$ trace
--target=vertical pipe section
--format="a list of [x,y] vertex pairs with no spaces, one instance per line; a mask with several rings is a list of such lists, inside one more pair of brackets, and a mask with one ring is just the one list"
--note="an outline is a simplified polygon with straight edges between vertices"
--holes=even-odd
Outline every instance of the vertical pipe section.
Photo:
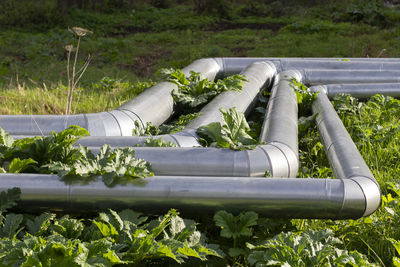
[[[266,114],[261,131],[260,138],[260,142],[267,142],[271,161],[276,163],[271,165],[272,171],[272,176],[277,177],[286,172],[281,170],[288,170],[288,177],[296,177],[299,165],[298,158],[298,111],[297,98],[293,88],[292,81],[294,79],[302,81],[301,73],[297,71],[286,71],[280,73],[276,76],[267,108]],[[277,160],[279,154],[282,154],[286,160]]]
[[[353,198],[360,190],[364,195],[364,217],[372,213],[379,207],[381,198],[379,186],[373,175],[363,159],[351,138],[322,88],[317,86],[312,88],[313,91],[318,92],[318,97],[314,102],[312,107],[314,114],[317,114],[316,121],[328,158],[334,171],[335,177],[346,180],[350,180],[353,184],[356,183],[359,188],[354,187],[346,192],[345,197],[344,205],[343,209],[345,210],[347,206],[354,206],[361,205],[359,198]],[[344,182],[351,183],[349,181]]]

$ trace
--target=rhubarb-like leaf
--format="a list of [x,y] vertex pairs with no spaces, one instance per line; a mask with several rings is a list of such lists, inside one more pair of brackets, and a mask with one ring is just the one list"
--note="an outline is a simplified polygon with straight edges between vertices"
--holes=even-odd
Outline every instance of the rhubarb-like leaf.
[[233,150],[254,149],[258,142],[249,135],[250,129],[248,124],[243,113],[238,112],[235,108],[230,108],[229,111],[222,108],[221,107],[220,111],[222,115],[223,124],[218,122],[214,122],[204,126],[199,127],[196,132],[199,136],[201,138],[200,141],[203,145],[211,147],[229,148]]

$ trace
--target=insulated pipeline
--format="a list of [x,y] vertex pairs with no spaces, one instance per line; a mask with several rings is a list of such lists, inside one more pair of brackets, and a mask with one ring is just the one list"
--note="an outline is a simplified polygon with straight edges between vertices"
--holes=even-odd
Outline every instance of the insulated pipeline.
[[333,98],[337,94],[349,94],[357,98],[366,98],[379,93],[379,94],[389,96],[396,97],[400,97],[400,83],[376,83],[372,84],[330,84],[324,85],[324,89],[329,98]]
[[[284,179],[275,178],[217,177],[204,177],[186,176],[178,177],[168,176],[147,178],[133,185],[117,185],[111,188],[106,187],[101,180],[87,185],[76,184],[72,185],[64,183],[56,175],[16,174],[0,174],[0,190],[16,187],[22,188],[20,209],[33,211],[55,209],[73,210],[82,212],[104,210],[109,208],[116,209],[131,208],[139,211],[152,212],[163,212],[173,207],[183,212],[191,213],[195,212],[209,213],[223,209],[233,212],[239,212],[245,210],[253,210],[264,216],[279,218],[328,218],[332,219],[353,218],[359,218],[362,214],[362,202],[354,206],[346,206],[346,210],[342,210],[345,188],[351,189],[357,185],[351,181],[331,179],[298,179],[294,178]],[[358,193],[352,197],[361,197]]]
[[381,196],[379,186],[351,138],[326,95],[320,87],[312,87],[314,91],[319,92],[317,98],[312,107],[314,114],[317,114],[316,120],[317,124],[325,150],[333,170],[336,178],[351,180],[357,183],[361,187],[346,192],[344,203],[351,206],[356,205],[353,203],[359,203],[360,199],[354,197],[360,190],[363,194],[364,211],[363,216],[367,216],[374,212],[380,205]]
[[[59,132],[71,125],[77,125],[82,127],[88,129],[92,136],[131,136],[135,121],[138,121],[145,125],[147,121],[155,125],[159,125],[169,118],[173,111],[173,100],[170,92],[178,87],[174,84],[169,82],[162,82],[146,90],[135,98],[116,109],[108,112],[68,115],[0,115],[0,126],[7,132],[13,135],[49,135],[52,131]],[[187,75],[192,71],[199,72],[203,77],[213,81],[219,70],[219,66],[214,59],[199,59],[181,70]]]

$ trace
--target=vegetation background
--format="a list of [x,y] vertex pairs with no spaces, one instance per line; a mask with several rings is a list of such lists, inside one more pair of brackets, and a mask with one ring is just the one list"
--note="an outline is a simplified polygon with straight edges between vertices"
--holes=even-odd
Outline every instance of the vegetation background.
[[[309,1],[282,0],[278,1],[224,0],[57,0],[0,0],[0,114],[64,114],[68,96],[67,57],[66,45],[76,45],[77,37],[67,29],[78,26],[90,30],[93,34],[83,37],[79,49],[78,66],[84,65],[90,53],[91,61],[74,93],[73,112],[94,112],[112,109],[135,96],[158,80],[157,70],[167,67],[180,68],[198,58],[207,57],[379,57],[400,57],[400,3],[393,1],[366,0],[336,1],[313,0]],[[209,237],[209,242],[217,244],[224,253],[224,260],[213,260],[203,264],[226,266],[281,265],[288,261],[292,266],[328,265],[347,266],[370,266],[372,262],[382,266],[399,266],[400,238],[399,172],[400,132],[399,128],[400,104],[399,100],[377,96],[361,103],[347,96],[334,101],[338,112],[380,184],[384,195],[382,207],[371,217],[358,220],[335,221],[325,220],[275,220],[259,218],[252,213],[244,213],[236,217],[220,213],[215,221],[208,218],[195,218],[199,223],[199,229]],[[302,168],[300,177],[328,177],[333,175],[314,126],[307,126],[300,134]],[[231,222],[232,232],[219,235],[220,226],[227,228],[226,222]],[[63,224],[53,218],[43,221],[50,225]],[[188,265],[200,265],[200,262],[189,262]],[[343,261],[339,261],[341,255],[347,255]],[[337,257],[329,259],[328,254]]]
[[[92,35],[84,38],[81,43],[79,60],[82,65],[87,56],[91,53],[92,59],[76,93],[79,97],[79,104],[74,108],[75,112],[86,112],[110,109],[136,94],[141,88],[128,90],[129,84],[118,85],[114,82],[132,82],[155,79],[156,70],[166,67],[181,68],[197,58],[207,57],[234,56],[252,57],[259,56],[285,57],[397,57],[400,50],[399,37],[400,12],[396,3],[371,0],[335,1],[301,1],[283,0],[279,1],[173,0],[57,0],[1,0],[0,5],[0,87],[4,93],[0,99],[0,110],[1,114],[22,113],[63,113],[65,109],[67,77],[66,69],[67,53],[65,45],[76,44],[76,37],[66,29],[77,26],[93,31]],[[114,87],[111,93],[104,88]],[[105,76],[112,80],[102,80]],[[30,89],[39,89],[36,93]]]

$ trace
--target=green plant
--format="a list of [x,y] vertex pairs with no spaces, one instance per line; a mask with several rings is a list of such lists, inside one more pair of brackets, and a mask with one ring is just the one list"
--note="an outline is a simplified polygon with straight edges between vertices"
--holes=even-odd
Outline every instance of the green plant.
[[145,142],[143,144],[144,147],[177,147],[177,144],[173,143],[174,142],[165,141],[161,138],[146,138]]
[[142,178],[155,175],[150,170],[151,168],[150,163],[144,160],[135,158],[133,149],[129,147],[125,148],[117,148],[112,151],[110,145],[103,145],[100,149],[99,153],[95,156],[92,152],[85,147],[79,145],[79,157],[71,163],[64,163],[60,161],[54,161],[43,166],[48,169],[48,172],[55,173],[61,177],[68,178],[78,178],[80,181],[85,180],[89,180],[97,176],[101,176],[104,183],[108,186],[113,186],[116,184],[122,184],[136,178]]
[[[137,178],[141,178],[152,176],[151,167],[149,163],[141,159],[135,159],[133,148],[116,148],[113,151],[109,145],[104,145],[96,156],[86,147],[81,146],[77,147],[72,146],[78,139],[88,134],[87,130],[77,126],[72,126],[59,133],[52,132],[50,136],[30,138],[26,138],[14,140],[0,128],[0,161],[3,173],[7,171],[17,173],[21,172],[38,173],[55,173],[66,179],[78,180],[82,182],[87,182],[100,175],[107,186],[112,186],[118,183],[125,183]],[[7,162],[11,163],[7,166]]]
[[258,219],[258,215],[254,212],[243,212],[236,216],[232,214],[225,211],[218,211],[214,216],[215,225],[221,228],[220,235],[225,238],[233,239],[233,246],[228,249],[228,255],[232,257],[236,257],[246,254],[246,250],[244,246],[243,237],[250,238],[253,234],[253,228],[257,223]]
[[237,111],[236,108],[230,108],[228,111],[223,108],[220,109],[223,123],[215,122],[209,124],[204,126],[199,127],[196,132],[199,135],[201,144],[204,146],[227,148],[234,150],[253,149],[257,146],[257,141],[252,138],[249,134],[250,130],[249,126],[243,113]]
[[[221,257],[218,252],[211,248],[205,243],[201,233],[196,228],[196,224],[192,221],[182,219],[175,210],[171,210],[165,215],[152,220],[130,210],[125,210],[119,212],[111,211],[99,213],[97,218],[87,220],[71,218],[68,214],[58,219],[55,214],[45,213],[32,219],[24,220],[21,214],[8,214],[0,226],[0,233],[1,237],[0,244],[0,265],[5,266],[111,266],[119,264],[128,264],[132,266],[139,266],[161,261],[167,263],[171,260],[178,263],[182,263],[189,258],[196,258],[203,261],[209,256]],[[9,203],[15,202],[9,191]]]
[[188,123],[199,116],[201,114],[199,113],[192,113],[185,115],[181,115],[175,120],[167,124],[163,124],[159,126],[152,125],[150,122],[147,122],[145,127],[143,127],[142,123],[138,121],[135,121],[135,127],[133,130],[132,135],[135,136],[143,136],[150,135],[148,136],[167,134],[172,134],[183,130]]
[[170,69],[163,69],[159,72],[169,81],[176,84],[178,86],[178,90],[173,90],[172,95],[175,103],[178,107],[178,111],[186,113],[193,110],[197,107],[201,107],[208,102],[214,97],[222,92],[230,90],[238,91],[242,90],[243,82],[247,81],[243,75],[232,75],[216,82],[212,82],[207,79],[202,79],[201,74],[191,71],[189,77],[186,77],[184,73],[180,70]]
[[258,266],[345,266],[376,266],[369,262],[366,256],[356,251],[349,251],[338,248],[342,243],[339,239],[335,238],[331,229],[322,229],[320,230],[307,230],[298,234],[290,232],[277,234],[274,238],[259,242],[256,246],[248,242],[247,246],[251,251],[248,256],[248,260],[251,265]]

